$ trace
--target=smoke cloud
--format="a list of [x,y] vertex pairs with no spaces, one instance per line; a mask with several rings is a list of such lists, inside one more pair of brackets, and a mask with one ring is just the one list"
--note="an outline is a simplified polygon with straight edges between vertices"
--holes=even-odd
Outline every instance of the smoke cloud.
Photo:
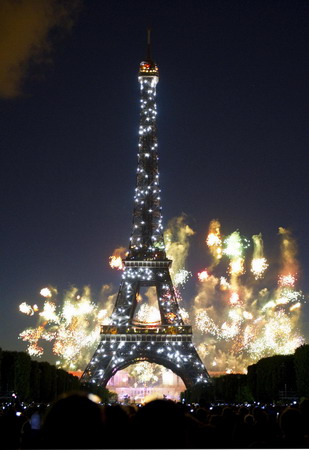
[[297,272],[299,270],[298,263],[296,258],[297,252],[297,245],[295,240],[292,236],[291,231],[283,227],[279,227],[279,235],[281,238],[281,244],[282,266],[282,271],[284,274]]
[[81,4],[80,0],[63,1],[57,0],[1,0],[0,7],[0,97],[10,99],[22,95],[22,91],[23,85],[26,79],[30,74],[30,66],[34,64],[36,68],[43,63],[51,63],[51,56],[56,36],[58,37],[64,33],[70,31],[76,19],[76,14],[80,9]]
[[173,261],[173,267],[172,265],[171,275],[175,274],[181,270],[184,266],[188,255],[190,245],[189,238],[195,234],[195,233],[189,226],[186,222],[186,217],[183,213],[183,215],[176,217],[169,221],[167,228],[164,232],[164,237],[166,249],[167,257]]

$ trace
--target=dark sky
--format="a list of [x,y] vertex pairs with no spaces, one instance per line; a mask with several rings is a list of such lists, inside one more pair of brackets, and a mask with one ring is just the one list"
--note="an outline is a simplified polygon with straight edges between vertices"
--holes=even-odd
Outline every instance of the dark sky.
[[[248,238],[262,232],[266,256],[275,265],[279,250],[278,226],[290,229],[298,245],[298,258],[300,263],[299,288],[308,294],[309,248],[307,234],[309,226],[308,196],[309,90],[309,1],[275,1],[205,0],[179,1],[133,0],[62,2],[68,8],[65,15],[53,8],[54,20],[43,22],[32,11],[33,0],[29,0],[27,13],[32,20],[26,25],[18,24],[18,15],[2,6],[3,22],[0,49],[8,56],[0,66],[1,150],[0,177],[1,183],[0,346],[7,350],[25,350],[26,344],[17,339],[19,332],[33,323],[18,312],[18,305],[23,301],[38,303],[40,289],[47,285],[56,286],[60,292],[72,284],[78,287],[90,285],[95,297],[104,283],[112,283],[118,288],[121,273],[109,269],[108,260],[115,247],[128,245],[131,227],[135,181],[139,110],[138,68],[146,53],[146,27],[151,25],[153,57],[159,65],[160,81],[157,88],[160,171],[164,224],[184,212],[196,234],[192,237],[188,268],[194,274],[206,265],[207,251],[204,242],[209,223],[214,218],[220,219],[223,233],[228,234],[238,229]],[[24,51],[24,60],[18,54],[18,43],[27,39],[28,26],[35,28],[37,22],[45,24],[45,31],[29,37],[29,48]],[[14,79],[13,86],[3,82],[6,70]],[[309,313],[305,306],[303,312],[304,325],[309,325]],[[55,7],[56,2],[45,0],[40,4]],[[187,290],[184,295],[194,295]]]

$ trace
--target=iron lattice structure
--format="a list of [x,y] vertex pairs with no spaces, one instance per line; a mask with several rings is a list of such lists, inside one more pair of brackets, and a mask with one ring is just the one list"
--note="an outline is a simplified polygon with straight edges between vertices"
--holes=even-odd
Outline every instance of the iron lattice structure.
[[[192,341],[192,326],[185,325],[181,316],[176,294],[169,271],[172,261],[167,258],[164,244],[159,179],[156,122],[156,86],[159,80],[158,66],[151,60],[148,40],[148,56],[146,61],[141,62],[138,77],[140,85],[140,113],[137,174],[134,202],[133,225],[127,256],[123,262],[125,266],[116,302],[111,318],[111,325],[101,327],[101,339],[98,347],[82,376],[82,380],[85,384],[90,382],[104,386],[117,371],[137,362],[145,360],[165,366],[181,377],[187,387],[202,383],[208,383],[210,378],[206,369],[200,358]],[[161,320],[154,324],[140,323],[135,320],[137,301],[141,291],[144,287],[153,287],[156,292]]]

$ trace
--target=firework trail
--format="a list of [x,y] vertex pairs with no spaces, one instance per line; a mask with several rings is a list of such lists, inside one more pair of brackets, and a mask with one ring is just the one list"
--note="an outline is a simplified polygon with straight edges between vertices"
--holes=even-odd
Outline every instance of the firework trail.
[[220,222],[217,220],[212,220],[209,226],[209,230],[208,234],[206,238],[206,243],[213,258],[213,266],[217,265],[220,261],[222,257],[222,239],[220,231],[220,226],[221,228]]
[[184,285],[192,273],[185,269],[186,260],[188,256],[190,244],[189,238],[195,234],[194,232],[185,221],[185,215],[182,215],[171,220],[168,224],[167,228],[164,232],[164,236],[167,258],[173,261],[170,273],[175,286]]
[[282,227],[279,227],[279,235],[281,238],[281,244],[282,266],[282,271],[281,269],[283,275],[297,273],[298,269],[298,262],[296,257],[297,253],[297,246],[295,241],[292,237],[291,231]]
[[230,259],[229,268],[229,273],[231,276],[231,282],[233,285],[237,285],[237,278],[245,272],[244,261],[244,254],[246,249],[250,245],[247,239],[240,235],[239,231],[236,231],[224,239],[223,244],[224,244],[223,251],[223,255],[226,255]]
[[259,235],[253,235],[252,238],[254,247],[253,256],[251,264],[251,271],[253,274],[256,280],[257,280],[263,277],[265,271],[268,267],[268,264],[265,257],[264,258],[263,243],[261,232]]

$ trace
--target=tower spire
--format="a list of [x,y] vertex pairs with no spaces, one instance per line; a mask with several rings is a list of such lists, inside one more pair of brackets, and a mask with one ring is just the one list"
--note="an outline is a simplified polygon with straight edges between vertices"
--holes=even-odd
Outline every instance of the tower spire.
[[148,27],[147,32],[147,61],[151,61],[151,29],[152,28]]

